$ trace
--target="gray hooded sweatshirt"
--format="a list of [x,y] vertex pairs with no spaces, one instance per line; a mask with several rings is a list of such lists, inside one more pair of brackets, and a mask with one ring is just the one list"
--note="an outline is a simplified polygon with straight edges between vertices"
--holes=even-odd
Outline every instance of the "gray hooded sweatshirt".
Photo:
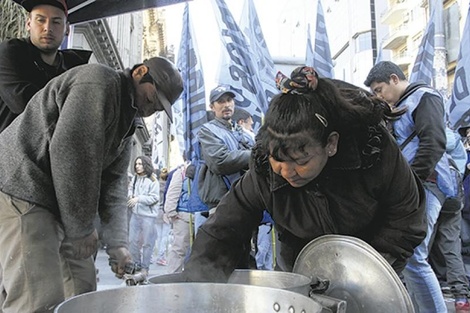
[[127,193],[127,168],[129,163],[131,135],[135,132],[133,123],[136,111],[133,105],[134,89],[129,72],[119,73],[105,65],[91,64],[76,67],[53,79],[31,99],[25,111],[6,129],[0,135],[0,190],[12,196],[49,209],[64,226],[66,236],[71,239],[81,238],[88,235],[93,231],[96,214],[99,213],[102,222],[103,240],[111,247],[127,247],[126,197]]

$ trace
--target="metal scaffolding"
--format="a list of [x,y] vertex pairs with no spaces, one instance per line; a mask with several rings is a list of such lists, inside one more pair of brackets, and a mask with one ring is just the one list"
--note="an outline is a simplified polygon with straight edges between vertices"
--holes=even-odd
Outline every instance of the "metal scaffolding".
[[20,6],[14,2],[10,0],[0,0],[0,42],[6,39],[12,38],[23,37],[27,36],[28,34],[26,27],[27,12]]

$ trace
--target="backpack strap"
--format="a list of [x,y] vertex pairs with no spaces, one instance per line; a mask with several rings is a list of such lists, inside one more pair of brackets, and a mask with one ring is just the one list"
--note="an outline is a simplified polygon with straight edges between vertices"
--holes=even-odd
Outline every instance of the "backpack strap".
[[414,130],[406,139],[400,146],[400,150],[403,150],[405,146],[411,142],[411,141],[417,134],[416,130]]
[[136,196],[135,195],[135,191],[136,181],[136,177],[134,174],[134,179],[132,193],[132,197]]

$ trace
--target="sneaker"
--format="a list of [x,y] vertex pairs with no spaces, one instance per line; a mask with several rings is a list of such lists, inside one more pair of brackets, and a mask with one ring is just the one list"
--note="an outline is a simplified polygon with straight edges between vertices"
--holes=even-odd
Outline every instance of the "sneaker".
[[467,298],[456,298],[455,301],[455,312],[458,313],[470,313],[470,303]]
[[168,264],[166,260],[167,259],[158,259],[156,262],[156,264],[163,266],[167,266]]

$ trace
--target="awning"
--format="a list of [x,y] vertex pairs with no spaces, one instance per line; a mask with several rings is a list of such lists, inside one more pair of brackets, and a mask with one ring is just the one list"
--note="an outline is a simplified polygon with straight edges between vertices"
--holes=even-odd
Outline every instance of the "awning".
[[[75,24],[108,17],[131,12],[170,5],[188,1],[189,0],[67,0],[69,15],[69,19],[70,23]],[[12,0],[20,4],[24,0]]]

